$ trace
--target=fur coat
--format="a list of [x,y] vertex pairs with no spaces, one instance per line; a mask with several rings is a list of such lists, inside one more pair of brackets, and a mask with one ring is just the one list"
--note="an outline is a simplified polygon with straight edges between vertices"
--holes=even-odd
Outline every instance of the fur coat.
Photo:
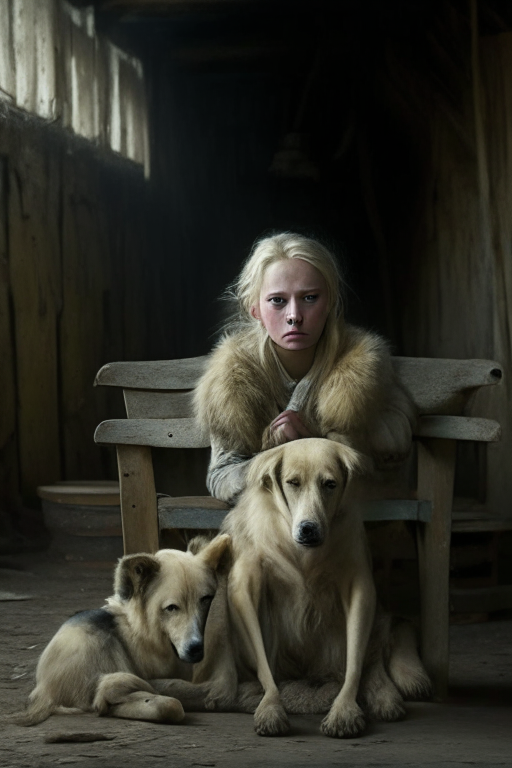
[[[210,485],[214,468],[241,465],[255,454],[274,445],[267,426],[284,409],[297,410],[312,434],[346,443],[372,458],[378,468],[393,467],[407,456],[410,450],[415,411],[411,399],[398,382],[394,374],[386,341],[377,335],[356,327],[345,325],[343,331],[337,357],[334,364],[310,390],[307,378],[298,383],[289,378],[276,360],[274,375],[269,376],[262,368],[257,349],[251,336],[242,332],[224,338],[212,353],[208,366],[196,389],[195,402],[197,416],[203,429],[210,434],[212,445],[212,462],[209,473]],[[234,500],[244,484],[242,473],[233,487],[221,490],[210,487],[212,494],[226,501]]]

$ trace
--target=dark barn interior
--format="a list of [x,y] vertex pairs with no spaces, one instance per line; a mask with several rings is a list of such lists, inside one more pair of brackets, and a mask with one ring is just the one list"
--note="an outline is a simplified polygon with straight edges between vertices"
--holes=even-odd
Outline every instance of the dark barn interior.
[[[63,128],[66,107],[51,121],[32,117],[11,98],[2,101],[2,193],[0,234],[3,264],[0,339],[2,351],[1,524],[7,550],[26,536],[33,544],[43,537],[36,487],[59,480],[116,479],[114,452],[93,444],[94,429],[101,420],[124,415],[120,395],[108,389],[90,389],[98,368],[110,361],[178,358],[206,354],[225,311],[218,297],[233,278],[256,237],[273,230],[292,229],[319,237],[336,250],[345,274],[348,319],[379,331],[391,341],[395,355],[496,359],[507,368],[510,358],[510,249],[508,205],[512,193],[507,172],[510,111],[507,86],[512,69],[508,56],[511,15],[507,3],[491,2],[342,2],[235,2],[132,2],[97,0],[93,15],[97,39],[107,39],[143,63],[145,90],[138,107],[148,109],[150,172],[146,179],[141,165]],[[502,424],[502,442],[483,448],[468,443],[461,449],[455,494],[495,517],[510,518],[511,388],[506,376],[501,387],[479,394],[478,408]],[[76,25],[69,34],[87,81],[88,37]],[[93,13],[90,4],[74,3],[75,13]]]
[[[512,608],[512,380],[510,376],[512,353],[512,6],[505,0],[316,0],[71,0],[62,11],[60,0],[47,0],[56,55],[54,104],[46,115],[29,105],[42,102],[45,89],[25,87],[19,61],[26,55],[15,32],[27,17],[27,50],[41,33],[40,18],[26,3],[3,2],[0,65],[0,461],[0,552],[7,557],[48,550],[52,538],[44,523],[37,487],[61,481],[117,480],[115,451],[93,443],[94,430],[101,421],[125,416],[119,391],[93,386],[96,373],[105,363],[192,357],[209,353],[226,309],[219,298],[259,235],[287,229],[318,237],[338,255],[346,281],[346,312],[350,321],[375,330],[390,340],[395,356],[498,360],[505,372],[502,384],[479,392],[474,410],[502,425],[500,443],[459,445],[455,493],[456,514],[488,522],[451,537],[453,586],[487,589],[488,595],[454,613],[454,622],[509,619]],[[113,123],[102,117],[115,81],[99,75],[107,44],[119,49],[118,108],[130,116],[113,151]],[[176,493],[201,491],[204,462],[193,463],[183,454],[173,474]],[[409,543],[378,535],[376,558],[386,573],[392,556],[415,559]],[[44,44],[37,42],[31,65],[35,83],[43,77]],[[100,114],[98,130],[76,129],[82,118],[70,94],[87,114]],[[99,90],[85,96],[94,73]],[[63,62],[66,50],[74,67],[71,75]]]

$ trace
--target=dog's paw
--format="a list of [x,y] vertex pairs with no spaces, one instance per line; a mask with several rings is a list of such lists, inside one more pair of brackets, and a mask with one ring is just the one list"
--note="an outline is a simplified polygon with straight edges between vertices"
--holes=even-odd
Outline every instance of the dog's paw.
[[185,716],[182,704],[177,699],[165,696],[145,693],[147,692],[139,691],[126,696],[125,700],[110,706],[106,714],[111,717],[116,717],[124,719],[130,719],[161,723],[166,723],[170,724],[182,722]]
[[258,707],[254,715],[254,724],[256,733],[261,736],[279,736],[287,734],[290,728],[289,721],[283,706],[279,703],[265,703],[263,700]]
[[236,710],[236,694],[228,687],[212,684],[208,693],[204,701],[205,709],[209,711],[226,712],[231,712]]
[[392,722],[404,719],[406,715],[406,711],[403,705],[401,698],[397,697],[391,700],[387,697],[380,698],[378,697],[373,697],[365,702],[364,709],[367,716],[372,720]]
[[356,704],[349,707],[345,707],[339,711],[335,711],[331,710],[321,723],[321,732],[325,735],[334,738],[353,738],[361,735],[366,726],[366,721],[362,711]]
[[236,707],[237,711],[245,713],[254,714],[262,700],[264,693],[261,685],[257,682],[246,682],[238,685]]
[[145,702],[148,708],[147,712],[148,716],[144,719],[152,720],[159,723],[166,723],[170,724],[179,723],[183,721],[185,717],[185,713],[182,705],[180,701],[174,698],[166,696],[156,696],[151,698],[147,698]]
[[363,690],[363,694],[360,703],[365,713],[370,719],[380,721],[397,721],[403,719],[406,714],[402,697],[393,683],[384,673],[382,676],[374,679],[367,680],[367,684]]

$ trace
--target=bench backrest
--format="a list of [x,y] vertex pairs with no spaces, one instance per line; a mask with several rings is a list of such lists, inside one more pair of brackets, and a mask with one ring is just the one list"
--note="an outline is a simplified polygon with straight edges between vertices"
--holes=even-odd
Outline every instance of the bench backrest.
[[[191,358],[163,361],[110,363],[100,368],[95,381],[96,385],[119,387],[123,389],[127,418],[192,418],[192,392],[208,361],[208,356]],[[502,378],[502,368],[497,362],[486,360],[461,360],[426,358],[394,357],[392,363],[398,377],[413,399],[421,415],[437,414],[450,415],[463,415],[473,395],[480,387],[495,384]]]

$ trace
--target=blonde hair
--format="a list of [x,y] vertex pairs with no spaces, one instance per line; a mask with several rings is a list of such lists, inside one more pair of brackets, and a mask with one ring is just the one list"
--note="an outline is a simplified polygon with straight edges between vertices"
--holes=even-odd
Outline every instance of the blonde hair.
[[257,240],[237,279],[226,291],[224,296],[235,305],[235,311],[224,327],[224,331],[229,334],[243,331],[252,336],[259,349],[261,364],[268,371],[276,365],[276,357],[273,346],[264,326],[251,315],[251,308],[259,303],[260,294],[265,272],[271,264],[285,259],[296,258],[304,260],[316,268],[325,279],[328,290],[329,310],[324,329],[316,350],[314,365],[308,376],[317,381],[322,371],[332,365],[338,352],[344,323],[343,314],[343,279],[337,262],[331,251],[318,241],[293,232],[283,232]]

